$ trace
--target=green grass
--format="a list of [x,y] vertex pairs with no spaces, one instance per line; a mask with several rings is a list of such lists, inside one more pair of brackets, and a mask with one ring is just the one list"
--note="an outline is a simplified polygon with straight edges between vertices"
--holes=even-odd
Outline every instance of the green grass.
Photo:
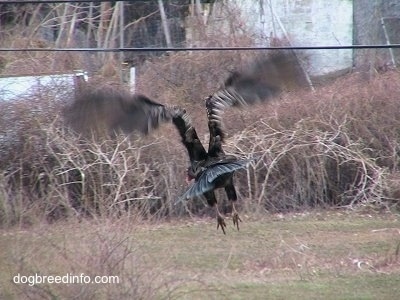
[[[400,224],[398,217],[392,214],[372,215],[342,212],[314,212],[307,214],[295,214],[254,218],[244,217],[239,233],[228,220],[227,236],[216,230],[216,220],[206,219],[185,220],[155,224],[143,223],[132,223],[129,219],[69,222],[30,228],[25,230],[9,229],[0,232],[0,298],[20,299],[65,298],[72,298],[78,295],[94,299],[126,298],[147,299],[383,299],[395,299],[400,297],[400,262],[399,258]],[[16,285],[11,282],[12,276],[18,273],[28,275],[36,272],[51,275],[62,275],[66,273],[100,275],[119,275],[122,283],[113,285],[72,285],[52,284],[30,287],[26,285]]]
[[328,299],[392,299],[400,294],[400,289],[399,284],[400,276],[378,275],[359,275],[357,276],[345,276],[337,278],[320,278],[313,280],[294,280],[279,282],[247,282],[237,283],[233,285],[224,285],[214,290],[209,290],[205,291],[194,287],[184,292],[179,295],[183,299],[204,299],[205,295],[212,299]]

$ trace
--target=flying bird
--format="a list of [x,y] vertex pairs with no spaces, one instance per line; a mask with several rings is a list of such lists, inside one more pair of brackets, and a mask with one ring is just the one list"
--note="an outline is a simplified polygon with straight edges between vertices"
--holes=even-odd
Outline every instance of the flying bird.
[[202,144],[186,110],[178,106],[167,106],[156,102],[143,95],[131,95],[120,91],[99,89],[89,89],[85,90],[77,96],[73,104],[68,107],[65,115],[67,122],[77,131],[84,134],[95,132],[112,132],[118,130],[128,133],[135,131],[145,134],[166,122],[172,122],[178,130],[182,143],[186,149],[190,163],[187,169],[187,181],[193,183],[179,200],[186,200],[201,196],[205,197],[209,206],[215,207],[217,218],[217,230],[220,226],[225,235],[226,223],[218,208],[215,189],[224,188],[228,198],[232,203],[232,218],[234,226],[239,230],[240,217],[235,206],[237,195],[233,180],[233,176],[236,171],[247,167],[251,160],[238,158],[232,155],[225,154],[222,147],[225,137],[222,121],[222,114],[227,107],[244,106],[269,100],[281,92],[288,85],[303,85],[305,81],[296,59],[292,53],[280,52],[267,58],[259,59],[241,71],[232,72],[220,89],[205,99],[209,133],[209,141],[207,151]]

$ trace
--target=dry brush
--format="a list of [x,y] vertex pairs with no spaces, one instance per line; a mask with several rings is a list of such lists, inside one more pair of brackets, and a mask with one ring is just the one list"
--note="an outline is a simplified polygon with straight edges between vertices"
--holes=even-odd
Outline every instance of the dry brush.
[[[243,111],[231,110],[225,114],[225,125],[231,134],[225,147],[226,151],[245,157],[258,157],[247,172],[242,170],[236,177],[243,205],[250,211],[282,211],[301,210],[317,207],[347,206],[354,207],[358,204],[386,207],[397,206],[400,192],[398,185],[400,126],[398,118],[400,105],[396,98],[400,89],[400,80],[398,72],[390,72],[378,76],[369,82],[364,81],[354,74],[317,89],[315,93],[304,91],[287,93],[275,102]],[[106,216],[117,217],[127,215],[137,218],[161,218],[182,216],[188,213],[201,214],[208,211],[203,201],[193,200],[184,205],[174,203],[187,187],[183,181],[187,161],[186,154],[172,125],[167,125],[146,137],[118,135],[101,140],[80,138],[63,125],[60,115],[64,105],[42,95],[36,98],[1,104],[1,109],[8,112],[1,121],[1,134],[0,219],[3,226],[19,223],[26,224],[45,219],[51,221],[66,217]],[[193,89],[191,78],[182,75],[180,88],[168,88],[168,98],[187,105],[202,137],[205,130],[205,112],[195,103],[186,101],[186,97],[202,99],[201,91],[209,89],[210,81],[199,82],[198,89]],[[163,88],[169,82],[152,76],[151,86]],[[159,64],[170,64],[172,60],[187,59],[177,56],[160,58]],[[180,72],[194,72],[185,66]]]

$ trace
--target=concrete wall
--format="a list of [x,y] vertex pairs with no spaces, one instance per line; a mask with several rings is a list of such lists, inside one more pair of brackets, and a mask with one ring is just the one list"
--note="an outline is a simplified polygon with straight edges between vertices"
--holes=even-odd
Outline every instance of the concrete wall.
[[[254,33],[258,45],[269,46],[271,41],[275,38],[283,39],[287,38],[293,46],[351,45],[353,38],[352,26],[353,18],[353,0],[347,0],[231,0],[227,2],[240,8],[242,22],[245,24],[247,30]],[[309,50],[304,53],[306,69],[311,76],[325,75],[352,67],[352,50]],[[222,4],[219,8],[216,2],[214,12],[214,17],[218,19],[218,12],[224,9]]]
[[[353,0],[354,10],[354,44],[386,44],[388,41],[393,44],[400,43],[400,0]],[[356,68],[363,69],[370,69],[368,68],[378,69],[392,63],[393,57],[398,66],[400,63],[400,49],[395,49],[391,50],[385,49],[368,49],[366,50],[358,50],[354,52],[354,63]],[[384,21],[386,30],[386,36],[381,22]]]

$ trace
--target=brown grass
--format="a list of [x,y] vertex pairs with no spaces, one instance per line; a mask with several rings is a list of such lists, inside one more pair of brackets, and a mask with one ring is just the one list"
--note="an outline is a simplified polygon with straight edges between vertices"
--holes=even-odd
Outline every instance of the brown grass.
[[[266,295],[271,299],[325,298],[330,299],[366,298],[395,299],[400,293],[396,283],[399,272],[399,220],[394,214],[361,214],[340,210],[333,211],[325,210],[306,213],[267,215],[258,218],[245,216],[242,228],[238,233],[230,223],[227,236],[215,230],[215,220],[204,219],[184,220],[177,222],[163,222],[156,224],[143,223],[124,218],[111,221],[109,217],[90,220],[59,222],[51,226],[42,224],[26,230],[16,228],[0,231],[0,297],[7,299],[79,298],[92,299],[202,299],[206,296],[216,299],[263,299]],[[27,276],[37,273],[43,275],[84,274],[88,276],[105,275],[118,276],[120,281],[116,284],[15,284],[11,280],[17,273]]]

